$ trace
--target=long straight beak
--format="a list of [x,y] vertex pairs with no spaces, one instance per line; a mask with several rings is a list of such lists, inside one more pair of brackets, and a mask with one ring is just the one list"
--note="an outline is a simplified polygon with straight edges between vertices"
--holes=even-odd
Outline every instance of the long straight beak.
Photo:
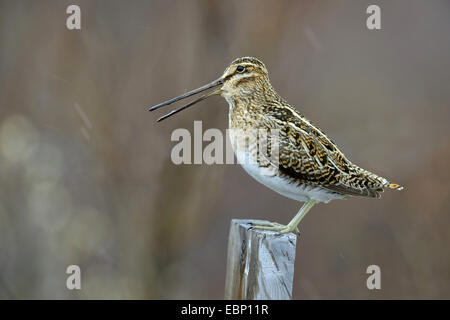
[[[208,84],[194,90],[188,92],[184,94],[171,99],[156,105],[149,108],[149,111],[153,111],[160,108],[171,104],[178,101],[189,97],[207,90],[218,86],[224,83],[221,78],[220,78]],[[179,108],[174,110],[167,114],[161,117],[157,120],[158,122],[163,120],[201,101],[213,95],[218,94],[221,90],[216,90],[208,94],[204,95],[197,99]]]

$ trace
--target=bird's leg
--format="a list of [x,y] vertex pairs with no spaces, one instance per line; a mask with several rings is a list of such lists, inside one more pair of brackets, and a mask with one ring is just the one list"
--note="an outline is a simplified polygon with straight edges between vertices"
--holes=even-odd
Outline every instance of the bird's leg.
[[287,233],[291,232],[296,229],[298,230],[297,226],[309,210],[315,205],[316,201],[312,199],[311,199],[304,203],[304,204],[300,209],[296,215],[289,223],[284,230],[280,230],[280,233]]
[[280,232],[282,234],[291,232],[295,231],[295,233],[299,234],[298,225],[302,219],[311,208],[315,205],[316,201],[312,199],[308,200],[310,201],[305,202],[296,215],[289,223],[288,225],[284,225],[274,222],[265,222],[267,221],[262,222],[252,223],[252,228],[263,230],[276,231]]

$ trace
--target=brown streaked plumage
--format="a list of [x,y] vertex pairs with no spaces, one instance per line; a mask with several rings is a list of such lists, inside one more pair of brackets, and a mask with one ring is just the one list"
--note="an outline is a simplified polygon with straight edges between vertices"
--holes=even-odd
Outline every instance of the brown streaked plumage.
[[[210,96],[219,94],[223,96],[230,106],[229,119],[230,134],[236,156],[246,171],[258,181],[285,196],[306,203],[287,226],[275,223],[254,226],[263,229],[278,231],[282,233],[296,231],[298,223],[315,203],[345,198],[349,196],[360,196],[378,198],[385,188],[401,190],[401,186],[391,183],[384,178],[361,168],[350,162],[334,143],[326,136],[324,132],[308,120],[276,93],[269,81],[267,69],[261,61],[252,57],[245,57],[234,60],[220,78],[203,87],[150,108],[151,111],[185,98],[212,88],[216,89],[185,106],[161,117],[158,122]],[[250,138],[255,130],[277,132],[279,146],[277,161],[262,156],[257,147],[257,140]],[[248,146],[239,142],[245,136]],[[248,158],[254,161],[248,164]]]

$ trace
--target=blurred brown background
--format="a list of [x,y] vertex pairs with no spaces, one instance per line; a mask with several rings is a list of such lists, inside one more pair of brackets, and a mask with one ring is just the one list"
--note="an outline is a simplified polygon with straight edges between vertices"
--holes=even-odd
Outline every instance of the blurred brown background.
[[[172,165],[170,133],[177,128],[193,129],[193,120],[203,120],[203,129],[228,127],[228,107],[223,98],[215,97],[162,123],[154,123],[159,114],[148,113],[145,108],[217,78],[234,58],[249,55],[262,59],[270,71],[271,82],[280,94],[326,132],[355,163],[405,186],[404,192],[387,191],[380,200],[354,199],[316,206],[300,226],[294,284],[294,299],[365,298],[450,298],[450,214],[450,130],[450,1],[116,1],[11,1],[0,1],[0,298],[163,298],[223,298],[228,230],[231,218],[258,218],[287,223],[301,204],[282,197],[253,180],[238,165]],[[366,289],[366,268],[373,263],[382,267],[382,289],[376,292]],[[73,263],[82,269],[82,290],[67,291],[65,269]],[[68,4],[80,5],[82,30],[70,31],[65,27]],[[372,31],[366,29],[367,5],[380,4],[382,30]]]

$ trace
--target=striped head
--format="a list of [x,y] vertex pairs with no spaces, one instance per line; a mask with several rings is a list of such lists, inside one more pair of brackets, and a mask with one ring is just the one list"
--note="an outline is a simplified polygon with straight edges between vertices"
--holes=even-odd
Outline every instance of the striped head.
[[221,95],[226,98],[238,95],[239,96],[245,96],[264,86],[270,86],[268,76],[268,72],[264,64],[258,59],[251,57],[243,57],[235,60],[226,69],[221,77],[223,84],[221,88]]

